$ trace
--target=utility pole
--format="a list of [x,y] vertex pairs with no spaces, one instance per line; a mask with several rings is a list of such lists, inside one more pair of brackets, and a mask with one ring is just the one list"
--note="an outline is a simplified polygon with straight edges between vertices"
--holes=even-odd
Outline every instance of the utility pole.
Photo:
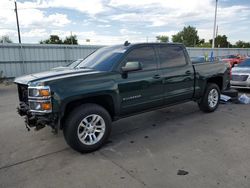
[[73,45],[73,41],[72,30],[71,32],[71,38],[70,36],[71,40],[71,44]]
[[216,28],[216,33],[215,38],[217,38],[218,34],[218,24]]
[[21,44],[21,38],[19,24],[18,14],[17,7],[17,2],[15,1],[14,0],[15,8],[14,10],[16,14],[16,18],[17,26],[18,34],[19,44]]
[[19,24],[18,13],[17,8],[17,4],[16,0],[14,0],[15,9],[14,9],[16,16],[17,27],[18,33],[18,37],[20,49],[19,54],[20,52],[20,58],[22,62],[22,64],[21,69],[23,74],[25,74],[26,70],[25,72],[25,64],[23,54],[24,54],[23,49],[22,43],[21,42],[21,38]]

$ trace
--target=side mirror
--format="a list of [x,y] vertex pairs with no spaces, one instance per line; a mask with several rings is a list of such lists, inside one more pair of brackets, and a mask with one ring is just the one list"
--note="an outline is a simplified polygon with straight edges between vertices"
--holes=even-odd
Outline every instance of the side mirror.
[[143,69],[142,68],[142,66],[140,62],[134,61],[132,62],[126,62],[125,66],[121,68],[124,73],[135,71]]

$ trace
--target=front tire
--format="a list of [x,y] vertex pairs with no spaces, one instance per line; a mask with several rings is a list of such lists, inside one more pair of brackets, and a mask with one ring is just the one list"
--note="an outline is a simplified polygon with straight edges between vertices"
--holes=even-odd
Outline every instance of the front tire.
[[198,103],[199,105],[200,110],[204,111],[205,112],[211,112],[215,111],[218,107],[220,98],[220,90],[217,84],[212,83],[208,83],[204,94],[200,102]]
[[100,106],[95,104],[85,104],[78,107],[72,111],[66,120],[63,130],[64,136],[66,141],[70,147],[77,151],[82,153],[91,152],[96,150],[103,146],[107,140],[110,134],[111,130],[111,125],[112,123],[111,118],[107,110]]

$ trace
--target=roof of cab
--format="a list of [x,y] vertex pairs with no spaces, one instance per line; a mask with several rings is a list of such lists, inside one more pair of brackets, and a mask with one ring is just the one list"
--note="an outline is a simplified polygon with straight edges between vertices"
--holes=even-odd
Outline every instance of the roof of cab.
[[139,46],[155,46],[159,45],[170,46],[174,45],[177,46],[185,46],[181,43],[164,43],[156,42],[152,42],[148,43],[147,42],[143,43],[131,43],[114,45],[110,46],[106,46],[106,48],[115,49],[128,50],[126,49],[133,48]]
[[156,42],[152,42],[148,43],[147,42],[143,43],[132,43],[127,46],[127,47],[136,46],[145,46],[143,45],[148,46],[155,46],[160,45],[173,46],[171,45],[185,46],[181,43],[166,43]]

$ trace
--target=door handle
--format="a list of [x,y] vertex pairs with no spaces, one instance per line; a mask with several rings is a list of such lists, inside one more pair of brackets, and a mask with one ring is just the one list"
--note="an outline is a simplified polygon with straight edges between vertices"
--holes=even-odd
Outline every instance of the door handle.
[[160,79],[161,77],[161,76],[157,74],[152,77],[155,79]]
[[185,72],[185,74],[190,75],[191,73],[191,71],[189,70]]

